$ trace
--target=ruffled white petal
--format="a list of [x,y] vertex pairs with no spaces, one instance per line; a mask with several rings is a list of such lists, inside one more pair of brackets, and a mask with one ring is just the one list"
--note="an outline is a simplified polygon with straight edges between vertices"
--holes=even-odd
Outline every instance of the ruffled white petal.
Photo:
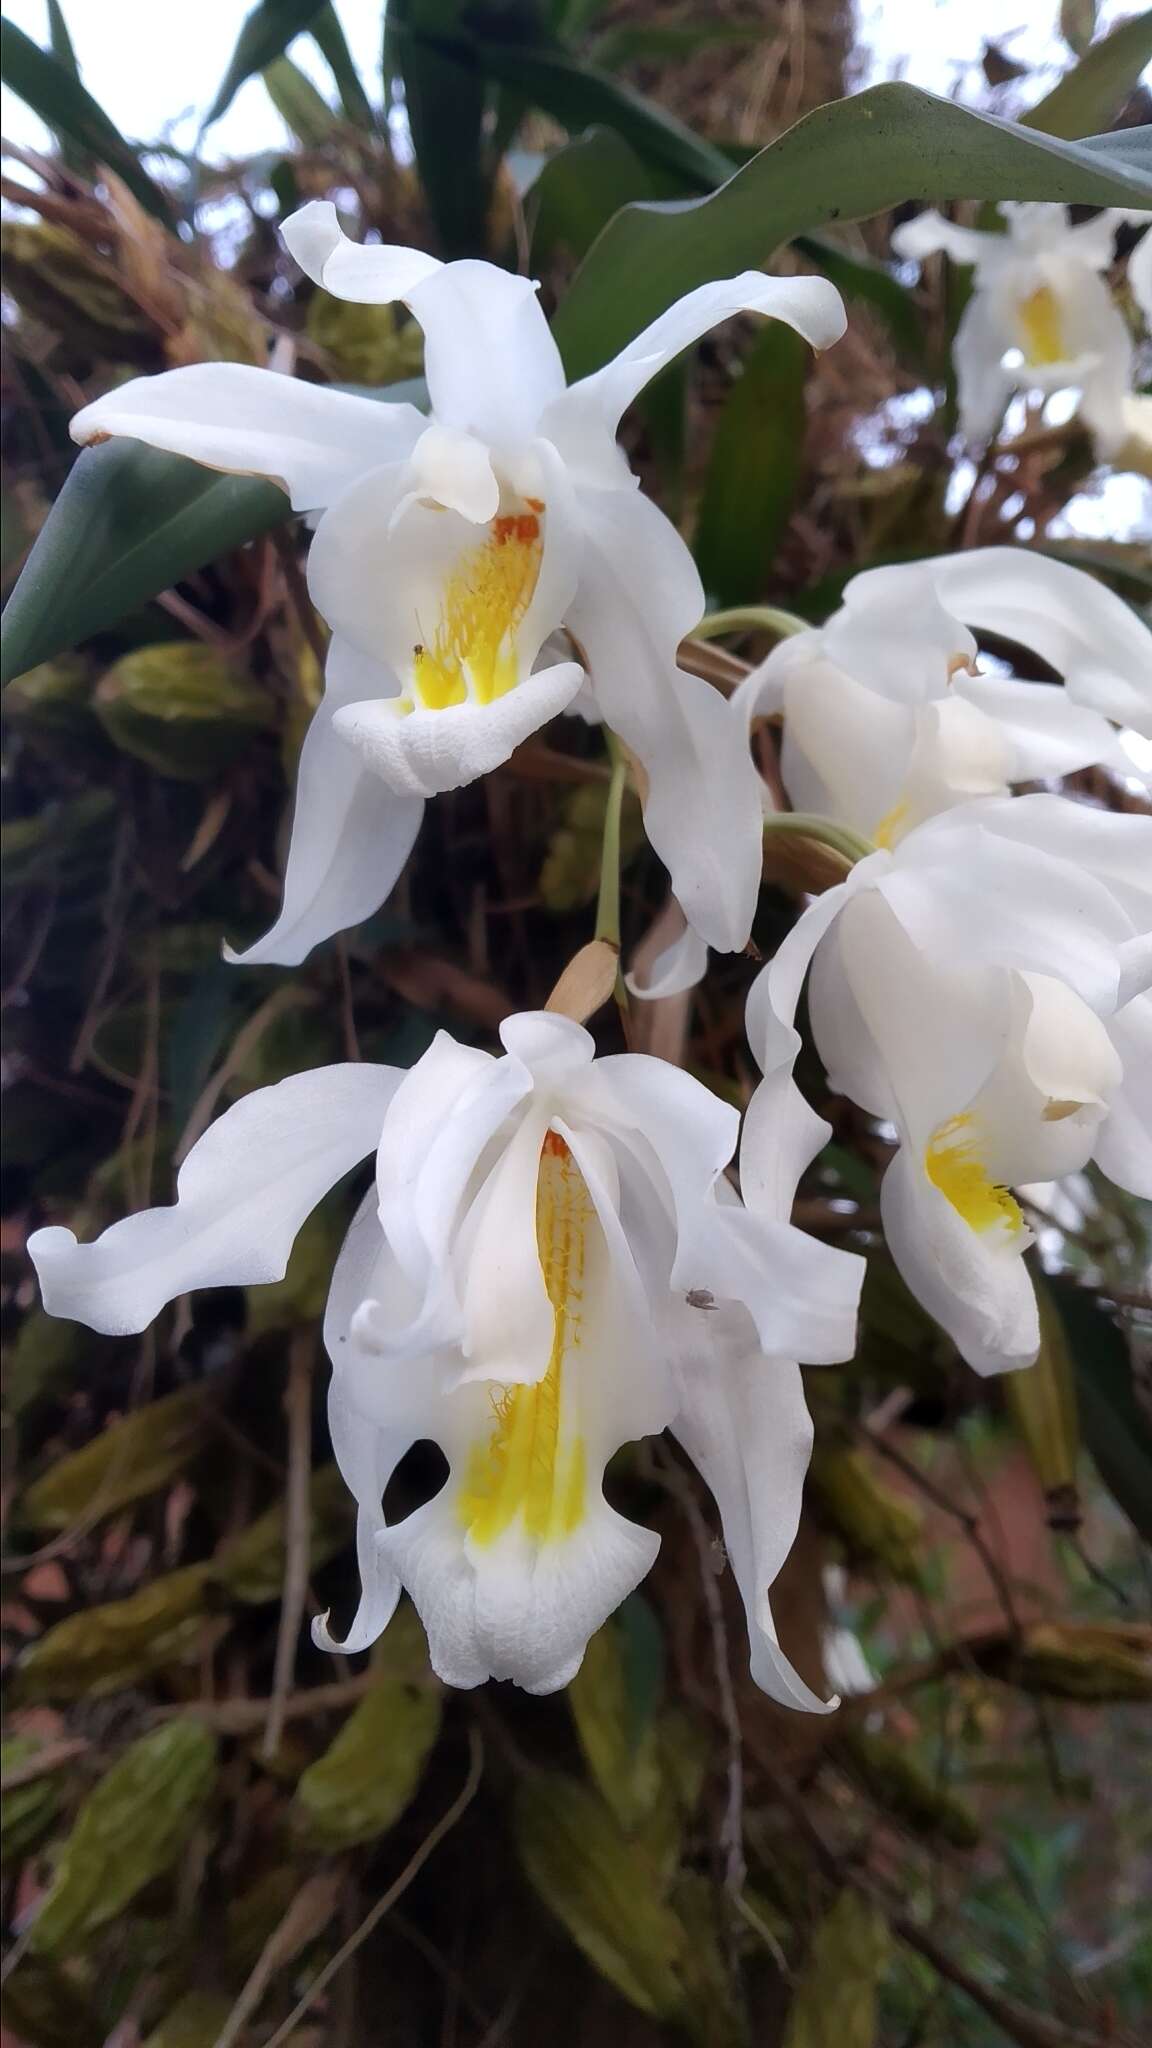
[[1005,407],[1017,379],[1004,368],[1003,359],[1009,341],[1001,310],[992,294],[977,287],[972,292],[957,327],[953,343],[952,356],[957,382],[959,425],[966,442],[986,443],[994,436],[1002,423]]
[[738,1311],[703,1312],[682,1307],[676,1319],[676,1353],[681,1406],[671,1429],[712,1491],[720,1511],[725,1546],[747,1613],[753,1679],[771,1698],[788,1707],[821,1714],[834,1710],[838,1700],[824,1701],[800,1678],[778,1645],[768,1591],[795,1541],[813,1433],[798,1367],[790,1360],[762,1355],[748,1318]]
[[336,734],[366,769],[409,803],[460,787],[501,766],[521,743],[568,706],[583,684],[584,672],[577,664],[568,663],[539,672],[488,705],[471,703],[434,711],[416,709],[406,713],[394,700],[380,699],[347,705],[336,712],[333,723]]
[[53,1226],[34,1233],[28,1243],[48,1312],[116,1336],[143,1330],[168,1300],[195,1288],[250,1285],[282,1279],[295,1236],[307,1216],[328,1189],[375,1146],[388,1104],[404,1076],[391,1067],[347,1064],[299,1074],[243,1097],[215,1122],[191,1150],[177,1177],[177,1204],[145,1211],[114,1224],[91,1244],[79,1244],[70,1230]]
[[318,943],[372,915],[389,895],[412,849],[423,813],[423,798],[388,788],[334,730],[334,716],[346,705],[360,702],[374,689],[384,701],[395,689],[395,678],[337,635],[330,645],[326,667],[324,696],[308,728],[298,761],[295,804],[280,916],[265,937],[238,955],[225,947],[228,959],[246,965],[298,965]]
[[642,975],[635,968],[624,975],[625,984],[630,994],[641,1000],[654,1001],[686,992],[699,984],[707,973],[708,947],[686,921],[679,935],[656,955]]
[[438,259],[414,248],[381,244],[365,245],[353,242],[341,229],[334,203],[316,199],[287,217],[279,229],[286,247],[307,276],[335,296],[355,302],[385,304],[406,299],[414,288],[444,268]]
[[999,726],[1011,750],[1008,781],[1056,780],[1092,764],[1113,757],[1116,736],[1103,716],[1075,702],[1063,685],[1024,682],[1006,678],[980,675],[958,677],[953,687],[957,701],[964,700]]
[[975,630],[999,634],[1034,652],[1062,676],[1070,697],[1077,703],[1114,718],[1152,737],[1152,634],[1133,609],[1097,579],[1071,565],[1024,548],[984,548],[938,557],[926,564],[945,604]]
[[125,436],[228,473],[266,477],[283,487],[296,511],[312,511],[330,505],[351,482],[368,471],[407,457],[426,426],[424,418],[412,405],[372,400],[295,380],[273,371],[238,364],[212,363],[186,366],[124,384],[77,412],[71,423],[71,437],[83,446],[110,436]]
[[562,1543],[537,1548],[517,1527],[509,1530],[487,1551],[475,1556],[466,1553],[449,1488],[436,1499],[384,1534],[381,1544],[387,1563],[402,1577],[426,1628],[432,1667],[444,1682],[467,1690],[492,1678],[512,1680],[531,1693],[546,1694],[567,1686],[580,1667],[588,1639],[649,1572],[659,1550],[659,1536],[622,1518],[601,1498],[592,1504],[579,1530]]

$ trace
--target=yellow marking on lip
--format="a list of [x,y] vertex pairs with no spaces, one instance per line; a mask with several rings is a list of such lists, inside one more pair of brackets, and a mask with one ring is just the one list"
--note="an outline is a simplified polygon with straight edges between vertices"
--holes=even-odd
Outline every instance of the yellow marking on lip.
[[1043,367],[1063,362],[1067,354],[1062,327],[1061,311],[1055,295],[1050,286],[1042,285],[1018,303],[1016,309],[1025,360],[1030,366]]
[[969,1113],[961,1113],[939,1126],[933,1133],[925,1152],[925,1169],[928,1177],[974,1231],[1008,1230],[1013,1236],[1024,1227],[1021,1209],[1008,1189],[993,1182],[978,1156],[974,1140],[970,1135],[972,1119]]
[[486,540],[463,554],[446,582],[440,615],[431,637],[413,649],[413,683],[416,696],[426,709],[441,709],[471,701],[487,705],[513,688],[519,679],[515,639],[538,583],[542,553],[541,500],[524,500],[522,510],[499,515],[490,523]]
[[890,849],[904,829],[910,807],[906,800],[900,800],[884,815],[874,830],[872,836],[874,844],[879,848]]
[[473,1544],[490,1545],[520,1518],[526,1534],[541,1544],[571,1535],[584,1518],[586,1491],[586,1460],[583,1440],[566,1429],[566,1375],[581,1347],[588,1229],[597,1225],[590,1193],[563,1137],[549,1131],[542,1145],[537,1186],[536,1231],[541,1268],[554,1314],[553,1340],[546,1372],[537,1384],[501,1386],[493,1394],[494,1427],[487,1440],[472,1447],[458,1502],[459,1518]]

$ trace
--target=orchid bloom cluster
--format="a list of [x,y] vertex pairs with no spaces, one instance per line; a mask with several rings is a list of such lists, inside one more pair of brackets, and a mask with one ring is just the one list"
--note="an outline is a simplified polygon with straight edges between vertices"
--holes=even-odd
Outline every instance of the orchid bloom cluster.
[[[639,491],[614,435],[623,411],[651,377],[709,326],[740,310],[784,318],[818,348],[837,340],[845,314],[829,283],[749,274],[692,291],[598,372],[569,387],[532,284],[490,265],[347,241],[329,204],[312,203],[286,223],[284,239],[306,273],[333,293],[368,304],[404,300],[424,330],[430,412],[319,388],[252,367],[205,364],[127,383],[77,415],[78,441],[124,434],[220,469],[274,478],[313,521],[309,589],[331,632],[324,697],[303,746],[280,919],[243,960],[289,964],[378,908],[406,861],[427,799],[487,773],[580,694],[626,750],[685,928],[644,993],[692,985],[713,949],[744,947],[758,897],[764,829],[789,823],[759,780],[749,739],[757,719],[783,718],[780,776],[801,828],[848,836],[860,856],[840,884],[809,903],[748,997],[747,1038],[762,1073],[745,1118],[680,1069],[637,1052],[600,1057],[582,1023],[550,1009],[507,1018],[499,1057],[441,1034],[411,1071],[354,1063],[300,1074],[237,1100],[190,1150],[171,1205],[115,1223],[90,1245],[54,1225],[30,1239],[47,1310],[117,1335],[138,1331],[191,1288],[277,1281],[305,1217],[339,1179],[371,1155],[376,1169],[336,1263],[325,1322],[333,1448],[357,1504],[361,1604],[341,1644],[318,1622],[321,1646],[366,1649],[406,1589],[423,1618],[435,1670],[459,1687],[507,1677],[538,1693],[569,1682],[591,1634],[649,1571],[659,1538],[622,1517],[604,1495],[604,1469],[621,1445],[670,1429],[713,1491],[748,1620],[752,1677],[777,1702],[826,1710],[777,1643],[768,1594],[796,1534],[811,1435],[799,1368],[851,1359],[863,1261],[789,1221],[797,1183],[830,1134],[795,1085],[796,1007],[807,975],[812,1033],[833,1087],[892,1130],[894,1152],[881,1189],[886,1241],[908,1284],[981,1373],[1027,1366],[1040,1343],[1020,1188],[1098,1163],[1121,1187],[1152,1193],[1152,819],[1016,789],[1098,765],[1133,772],[1121,733],[1152,735],[1152,635],[1119,599],[1070,566],[1019,549],[992,549],[857,575],[829,622],[786,639],[727,701],[676,658],[706,603],[692,560],[672,524]],[[449,1474],[435,1498],[397,1522],[382,1505],[392,1472],[418,1439],[441,1446]],[[1014,644],[1059,682],[983,674],[974,631]]]
[[[1116,231],[1125,220],[1148,221],[1150,215],[1111,208],[1082,223],[1071,225],[1065,208],[1057,205],[1003,202],[1005,232],[993,233],[960,226],[929,210],[894,230],[891,245],[898,256],[920,260],[940,251],[973,270],[972,292],[955,334],[954,352],[961,428],[967,440],[984,443],[995,435],[1012,392],[1052,393],[1068,389],[1078,391],[1080,414],[1102,456],[1116,454],[1128,433],[1127,402],[1134,382],[1135,348],[1127,325],[1101,274],[1114,262]],[[1144,255],[1137,270],[1137,297],[1143,276]]]

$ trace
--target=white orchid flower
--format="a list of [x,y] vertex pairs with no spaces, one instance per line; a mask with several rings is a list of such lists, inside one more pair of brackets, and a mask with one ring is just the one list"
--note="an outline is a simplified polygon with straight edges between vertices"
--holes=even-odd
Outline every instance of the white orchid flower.
[[[568,1683],[589,1636],[652,1566],[659,1539],[622,1518],[603,1498],[604,1464],[623,1442],[671,1426],[714,1491],[748,1614],[754,1676],[779,1701],[822,1709],[776,1646],[767,1591],[794,1538],[811,1435],[796,1357],[823,1363],[851,1355],[862,1261],[807,1237],[786,1220],[809,1133],[788,1134],[776,1164],[778,1201],[750,1217],[722,1176],[737,1143],[738,1113],[680,1070],[641,1054],[596,1059],[586,1030],[543,1011],[507,1020],[499,1059],[441,1035],[412,1071],[352,1064],[302,1074],[240,1099],[191,1150],[178,1178],[178,1203],[116,1223],[91,1245],[56,1226],[29,1240],[48,1311],[115,1334],[142,1330],[165,1302],[195,1287],[250,1284],[282,1277],[295,1233],[327,1188],[374,1147],[377,1185],[361,1206],[335,1268],[324,1333],[334,1370],[329,1408],[335,1452],[358,1502],[363,1600],[344,1647],[362,1649],[381,1631],[404,1584],[422,1614],[436,1671],[456,1686],[506,1676],[539,1693]],[[380,1497],[401,1456],[420,1438],[440,1443],[452,1469],[441,1493],[398,1524],[385,1526]]]
[[754,1213],[764,1187],[771,1197],[780,1136],[810,1115],[791,1078],[799,1041],[793,1018],[807,972],[812,1032],[833,1088],[897,1129],[900,1147],[882,1179],[881,1204],[886,1240],[905,1281],[977,1370],[988,1374],[1028,1364],[1037,1353],[1039,1332],[1033,1289],[1021,1256],[1032,1238],[1012,1188],[1076,1172],[1092,1157],[1117,1184],[1141,1195],[1152,1191],[1152,819],[1098,811],[1061,797],[1036,795],[974,803],[927,822],[892,851],[872,854],[807,909],[750,991],[748,1038],[765,1075],[749,1108],[741,1149],[741,1185]]
[[[1133,611],[1099,581],[1072,566],[1023,548],[988,548],[866,571],[846,584],[841,607],[823,627],[785,639],[739,686],[730,703],[746,730],[755,716],[783,713],[782,780],[795,809],[828,815],[886,847],[932,815],[973,798],[1005,794],[1015,782],[1057,779],[1099,761],[1133,772],[1104,713],[1152,736],[1152,634]],[[980,674],[972,628],[996,634],[1038,657],[1064,677],[1063,685]]]
[[[676,665],[678,644],[704,614],[704,593],[688,550],[667,518],[641,494],[614,437],[622,413],[654,375],[717,322],[745,310],[785,319],[818,348],[837,340],[846,323],[840,295],[822,278],[774,279],[753,271],[698,287],[666,311],[601,370],[569,387],[533,283],[480,260],[443,263],[417,250],[349,242],[330,202],[314,201],[284,223],[284,241],[307,274],[336,296],[362,303],[406,302],[423,329],[431,415],[232,364],[197,365],[130,382],[81,411],[71,429],[81,443],[121,433],[225,471],[266,476],[283,485],[297,510],[320,515],[308,562],[311,596],[332,630],[324,699],[304,743],[281,919],[245,960],[297,964],[318,941],[368,915],[388,894],[416,836],[423,799],[480,777],[578,695],[586,675],[599,713],[643,765],[647,833],[697,924],[719,948],[736,949],[748,938],[758,882],[759,811],[753,774],[719,695]],[[544,643],[565,626],[579,658],[552,659]]]
[[893,230],[892,247],[899,257],[920,259],[943,249],[957,263],[974,266],[973,290],[954,337],[953,359],[957,376],[961,431],[979,443],[994,436],[1012,391],[1052,392],[1072,388],[1080,390],[1080,412],[1102,455],[1112,453],[1124,439],[1123,401],[1133,382],[1134,352],[1126,324],[1100,274],[1112,264],[1116,229],[1125,219],[1150,216],[1109,209],[1083,224],[1071,225],[1064,206],[1003,201],[1007,232],[989,233],[957,226],[930,210]]

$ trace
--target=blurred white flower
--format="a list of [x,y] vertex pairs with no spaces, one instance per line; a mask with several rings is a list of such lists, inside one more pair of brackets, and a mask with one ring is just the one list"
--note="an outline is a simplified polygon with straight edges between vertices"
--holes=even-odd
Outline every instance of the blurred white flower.
[[[754,1678],[780,1702],[821,1712],[825,1705],[796,1675],[775,1640],[767,1592],[794,1539],[812,1434],[796,1359],[835,1362],[852,1354],[862,1260],[806,1236],[787,1221],[796,1180],[810,1157],[811,1124],[785,1132],[774,1162],[777,1194],[749,1215],[722,1176],[736,1146],[739,1115],[678,1068],[639,1054],[595,1059],[590,1035],[567,1019],[539,1011],[506,1020],[499,1059],[441,1035],[411,1072],[360,1064],[319,1069],[242,1097],[199,1141],[180,1170],[177,1204],[124,1219],[84,1246],[64,1227],[43,1228],[29,1240],[48,1311],[115,1334],[141,1330],[168,1300],[197,1286],[245,1285],[282,1277],[296,1232],[326,1189],[374,1148],[377,1181],[354,1220],[334,1272],[326,1319],[333,1447],[358,1504],[362,1602],[344,1647],[362,1649],[381,1632],[404,1585],[422,1614],[436,1671],[456,1686],[504,1676],[540,1693],[565,1685],[579,1666],[588,1637],[651,1568],[659,1538],[622,1518],[603,1497],[603,1467],[623,1442],[671,1427],[714,1492],[748,1617]],[[398,1523],[385,1525],[381,1496],[400,1458],[420,1438],[439,1442],[451,1468],[440,1494]]]
[[1039,1331],[1033,1288],[1021,1255],[1032,1239],[1011,1188],[1076,1172],[1092,1157],[1121,1188],[1152,1196],[1152,819],[1095,810],[1060,797],[1036,795],[974,803],[924,824],[895,848],[860,861],[844,883],[812,903],[753,986],[747,1012],[748,1037],[764,1076],[749,1108],[741,1146],[741,1186],[752,1211],[772,1184],[779,1147],[810,1114],[791,1077],[800,1042],[793,1019],[808,968],[810,1025],[832,1086],[898,1132],[899,1148],[882,1181],[881,1206],[887,1244],[908,1285],[979,1372],[1023,1367],[1037,1354]]
[[1124,440],[1123,400],[1133,383],[1133,348],[1126,324],[1101,275],[1113,262],[1116,228],[1127,219],[1147,220],[1149,215],[1108,209],[1085,223],[1073,226],[1063,205],[1001,202],[1007,232],[991,233],[961,227],[928,210],[893,231],[892,247],[900,257],[920,259],[942,249],[957,263],[974,266],[973,290],[957,329],[952,353],[958,384],[961,430],[971,441],[984,442],[995,434],[1012,391],[1051,392],[1071,388],[1080,391],[1080,413],[1103,456],[1114,452]]
[[[597,710],[643,765],[645,828],[690,916],[713,945],[740,947],[751,925],[759,874],[759,811],[754,774],[720,696],[677,666],[677,645],[704,613],[704,594],[691,556],[672,523],[640,493],[615,436],[624,409],[668,362],[719,321],[744,310],[783,318],[818,348],[837,340],[846,322],[838,292],[822,278],[772,279],[754,271],[701,286],[673,305],[602,369],[569,387],[533,282],[480,260],[445,263],[414,249],[349,242],[330,202],[313,201],[284,223],[284,240],[306,273],[334,295],[362,303],[406,302],[423,329],[431,415],[232,364],[197,365],[130,382],[82,410],[71,429],[80,443],[123,433],[222,470],[274,478],[300,511],[319,514],[307,572],[315,604],[332,629],[324,700],[304,741],[281,919],[245,960],[297,964],[318,941],[370,914],[388,894],[412,846],[425,798],[480,777],[577,696],[586,674]],[[537,662],[559,626],[568,627],[581,658]]]
[[[795,808],[844,822],[876,843],[889,847],[930,816],[975,798],[1006,794],[1011,783],[1056,779],[1100,761],[1132,774],[1108,717],[1152,736],[1152,635],[1134,611],[1099,581],[1068,564],[1023,548],[993,547],[866,571],[846,583],[842,606],[823,627],[787,638],[743,681],[730,702],[745,730],[757,715],[783,713],[782,781]],[[1029,650],[1064,678],[1062,685],[981,674],[972,627]]]

